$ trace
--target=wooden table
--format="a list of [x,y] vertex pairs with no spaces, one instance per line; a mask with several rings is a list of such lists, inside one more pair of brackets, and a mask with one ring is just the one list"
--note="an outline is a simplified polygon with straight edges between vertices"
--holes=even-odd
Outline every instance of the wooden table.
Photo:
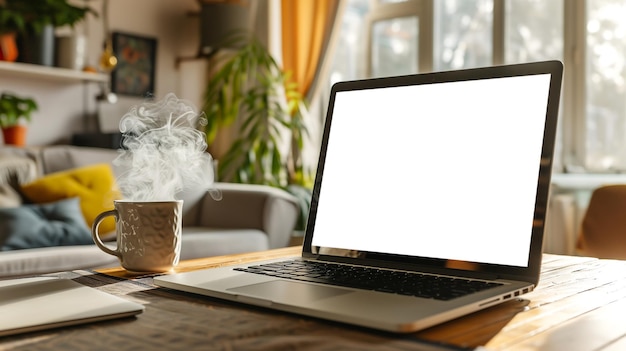
[[[0,349],[49,350],[64,349],[81,350],[141,350],[146,349],[183,350],[283,350],[325,350],[346,349],[369,350],[438,350],[442,349],[533,350],[626,350],[626,261],[604,260],[583,257],[544,255],[541,280],[536,290],[521,297],[453,321],[411,335],[397,335],[233,303],[155,287],[150,276],[133,276],[118,268],[102,270],[97,273],[83,271],[59,273],[87,285],[146,304],[146,311],[138,317],[10,337],[0,340]],[[297,256],[300,249],[295,247],[261,252],[183,261],[176,270],[181,272],[272,258]]]

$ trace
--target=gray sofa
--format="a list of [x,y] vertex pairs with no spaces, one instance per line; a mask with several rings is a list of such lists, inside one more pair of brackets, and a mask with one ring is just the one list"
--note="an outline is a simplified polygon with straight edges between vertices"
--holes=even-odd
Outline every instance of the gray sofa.
[[[183,193],[183,226],[181,259],[189,259],[219,255],[256,251],[288,246],[299,212],[297,201],[288,192],[268,186],[222,183],[215,183],[215,188],[221,192],[222,199],[216,202],[206,189],[192,189]],[[17,148],[5,146],[0,148],[0,207],[21,206],[21,200],[11,193],[9,182],[20,183],[43,175],[97,163],[110,163],[117,155],[116,150],[70,146],[53,146],[33,148]],[[94,245],[74,245],[23,249],[19,250],[0,251],[0,278],[69,270],[99,268],[120,265],[116,257],[103,253]],[[114,174],[120,171],[113,167]]]

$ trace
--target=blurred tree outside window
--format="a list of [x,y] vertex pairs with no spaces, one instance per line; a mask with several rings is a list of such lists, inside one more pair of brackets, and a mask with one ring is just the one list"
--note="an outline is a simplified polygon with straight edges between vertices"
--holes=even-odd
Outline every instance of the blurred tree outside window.
[[[345,0],[344,14],[336,47],[329,72],[327,92],[335,81],[417,73],[421,71],[437,71],[554,59],[562,60],[567,65],[563,88],[574,90],[562,95],[561,116],[557,146],[557,173],[566,169],[589,172],[626,172],[626,54],[626,2],[618,0],[354,0]],[[583,50],[566,50],[566,40],[571,40],[572,46]],[[420,61],[424,54],[432,58],[432,64]],[[565,16],[580,10],[585,13],[575,16]],[[563,28],[575,28],[567,33]],[[407,12],[408,7],[416,10]]]

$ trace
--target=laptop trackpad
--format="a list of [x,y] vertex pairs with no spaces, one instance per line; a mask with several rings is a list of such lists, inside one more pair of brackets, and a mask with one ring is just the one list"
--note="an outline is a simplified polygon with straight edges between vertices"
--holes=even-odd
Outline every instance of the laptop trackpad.
[[232,288],[227,290],[238,293],[251,297],[258,298],[269,301],[285,303],[296,303],[309,302],[354,292],[351,290],[326,286],[278,280]]

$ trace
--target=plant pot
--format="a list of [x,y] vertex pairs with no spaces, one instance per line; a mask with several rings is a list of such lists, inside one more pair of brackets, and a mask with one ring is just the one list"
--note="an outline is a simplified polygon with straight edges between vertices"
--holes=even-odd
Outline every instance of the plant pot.
[[19,62],[43,65],[46,66],[53,66],[55,57],[55,38],[54,27],[51,25],[45,25],[40,34],[31,33],[18,35],[17,39],[19,55],[18,60]]
[[0,61],[6,61],[13,62],[17,59],[18,55],[18,51],[16,41],[16,37],[15,33],[4,33],[0,35]]
[[21,146],[25,146],[26,144],[27,127],[23,125],[16,125],[14,126],[2,128],[2,131],[4,140],[4,144],[8,145]]
[[86,64],[86,60],[87,40],[85,35],[73,33],[72,35],[59,37],[56,38],[56,45],[55,49],[56,57],[56,66],[76,70],[83,70]]

